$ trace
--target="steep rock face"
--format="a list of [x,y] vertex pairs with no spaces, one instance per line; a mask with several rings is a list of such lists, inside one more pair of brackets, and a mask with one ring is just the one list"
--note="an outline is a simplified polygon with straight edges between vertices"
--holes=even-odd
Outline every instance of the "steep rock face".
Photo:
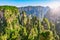
[[[5,25],[3,24],[5,19],[4,19],[4,13],[3,10],[0,10],[0,26],[2,26]],[[3,25],[2,24],[3,24]]]
[[17,8],[21,11],[20,12],[24,11],[28,14],[27,15],[31,14],[31,15],[39,17],[41,19],[42,19],[49,9],[49,7],[45,7],[39,6],[26,6],[28,7],[23,7]]
[[1,10],[0,12],[0,18],[4,17],[3,16],[3,12]]

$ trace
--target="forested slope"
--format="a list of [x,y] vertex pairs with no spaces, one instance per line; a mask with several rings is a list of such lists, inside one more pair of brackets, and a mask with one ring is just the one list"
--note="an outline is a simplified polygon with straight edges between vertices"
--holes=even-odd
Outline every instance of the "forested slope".
[[17,7],[13,6],[0,6],[0,40],[59,40],[59,36],[57,34],[55,29],[55,25],[51,22],[48,22],[50,21],[46,18],[43,18],[43,21],[40,21],[40,19],[38,17],[29,15],[28,17],[25,11],[22,11],[21,15],[20,12]]

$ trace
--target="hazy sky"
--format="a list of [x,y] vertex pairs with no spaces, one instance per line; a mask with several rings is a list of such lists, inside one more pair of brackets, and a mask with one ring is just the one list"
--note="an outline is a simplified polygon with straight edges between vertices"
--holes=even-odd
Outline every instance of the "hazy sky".
[[55,6],[56,7],[60,6],[60,0],[0,0],[0,5],[11,5],[20,7],[23,6],[41,6],[39,5],[43,6],[47,6],[54,7]]

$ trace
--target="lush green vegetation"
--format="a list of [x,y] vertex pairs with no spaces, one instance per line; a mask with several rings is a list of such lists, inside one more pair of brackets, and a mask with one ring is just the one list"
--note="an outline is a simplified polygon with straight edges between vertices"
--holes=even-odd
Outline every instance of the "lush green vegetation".
[[[51,22],[49,22],[47,18],[43,18],[43,21],[39,21],[41,20],[35,16],[30,16],[32,15],[27,16],[25,11],[22,11],[21,15],[17,7],[11,6],[0,6],[0,11],[2,12],[3,10],[4,15],[3,13],[4,20],[1,20],[0,21],[0,31],[1,29],[0,34],[0,40],[59,40],[59,36],[57,34],[55,30],[55,25]],[[3,23],[1,23],[1,21],[3,21]],[[0,19],[1,19],[1,18],[0,17]]]

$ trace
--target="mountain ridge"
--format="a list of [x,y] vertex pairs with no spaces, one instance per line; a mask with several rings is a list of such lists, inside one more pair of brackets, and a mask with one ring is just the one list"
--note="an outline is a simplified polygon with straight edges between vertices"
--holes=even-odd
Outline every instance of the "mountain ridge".
[[47,7],[39,6],[27,6],[25,7],[20,7],[18,8],[20,12],[24,11],[28,14],[27,15],[31,14],[36,16],[40,18],[41,19],[42,19],[49,9],[48,5]]

